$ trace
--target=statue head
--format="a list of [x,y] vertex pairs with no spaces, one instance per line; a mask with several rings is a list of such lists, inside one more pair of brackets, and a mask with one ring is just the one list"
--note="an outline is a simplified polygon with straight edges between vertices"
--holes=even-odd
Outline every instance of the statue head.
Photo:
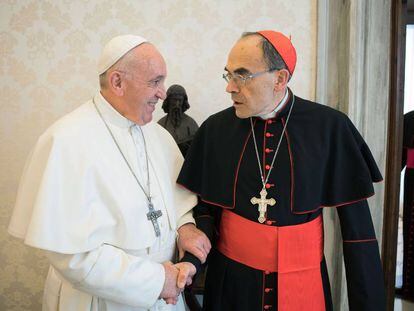
[[168,88],[165,99],[163,103],[162,108],[167,115],[167,116],[174,128],[178,128],[181,124],[184,112],[190,107],[188,102],[188,98],[185,90],[182,86],[174,84]]
[[188,98],[185,89],[180,85],[174,84],[168,88],[166,95],[166,97],[162,105],[162,108],[166,114],[179,110],[180,114],[184,112],[190,107],[188,102]]

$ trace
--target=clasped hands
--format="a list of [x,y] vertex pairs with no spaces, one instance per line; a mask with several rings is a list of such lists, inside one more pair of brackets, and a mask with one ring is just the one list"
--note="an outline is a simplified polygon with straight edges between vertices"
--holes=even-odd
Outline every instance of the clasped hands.
[[[193,276],[196,274],[196,268],[192,263],[186,262],[180,262],[176,264],[169,262],[164,262],[163,264],[165,271],[165,279],[164,286],[159,298],[163,298],[167,304],[176,304],[179,295],[184,290],[185,286],[191,285]],[[196,228],[194,224],[190,223],[182,226],[178,229],[178,239],[177,243],[179,254],[179,259],[181,259],[186,251],[193,254],[195,256],[203,263],[206,261],[208,253],[210,252],[211,244],[208,238],[203,232]]]

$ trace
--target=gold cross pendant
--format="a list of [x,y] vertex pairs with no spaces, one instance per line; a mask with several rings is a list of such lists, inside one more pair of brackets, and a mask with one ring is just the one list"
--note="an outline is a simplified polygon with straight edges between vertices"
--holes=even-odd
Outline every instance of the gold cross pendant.
[[274,206],[276,203],[275,199],[271,198],[266,200],[267,192],[264,187],[260,193],[260,198],[256,198],[256,197],[251,198],[251,202],[253,205],[258,204],[258,208],[259,214],[258,220],[261,224],[262,223],[266,220],[265,216],[267,209],[267,205]]

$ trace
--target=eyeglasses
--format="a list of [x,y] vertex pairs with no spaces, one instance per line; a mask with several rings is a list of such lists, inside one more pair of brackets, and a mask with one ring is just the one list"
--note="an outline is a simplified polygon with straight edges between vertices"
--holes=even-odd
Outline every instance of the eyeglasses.
[[280,70],[276,68],[272,68],[265,71],[263,71],[247,75],[235,74],[230,73],[228,72],[223,74],[222,76],[224,80],[228,83],[232,80],[235,84],[239,86],[241,85],[245,85],[246,81],[249,80],[250,80],[263,74],[272,72],[278,70]]

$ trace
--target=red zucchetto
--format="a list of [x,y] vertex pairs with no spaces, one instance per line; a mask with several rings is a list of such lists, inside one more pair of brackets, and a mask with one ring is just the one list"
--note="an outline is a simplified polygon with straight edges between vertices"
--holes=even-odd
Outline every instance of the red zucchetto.
[[282,33],[270,30],[264,30],[256,32],[261,35],[270,42],[279,54],[285,63],[290,74],[293,75],[294,70],[296,65],[296,51],[290,39],[284,35]]

